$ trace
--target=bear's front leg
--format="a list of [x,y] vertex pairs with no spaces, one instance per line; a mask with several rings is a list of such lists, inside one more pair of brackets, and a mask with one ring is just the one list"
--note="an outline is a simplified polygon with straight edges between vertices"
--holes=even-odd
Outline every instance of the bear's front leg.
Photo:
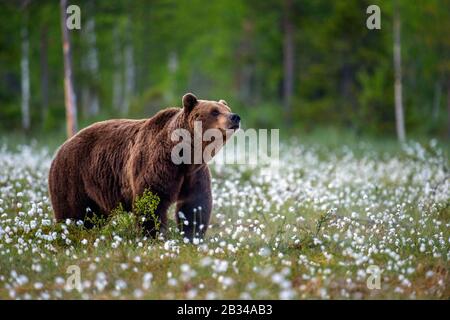
[[[154,213],[154,215],[145,217],[145,220],[141,224],[145,235],[153,238],[157,238],[158,233],[164,235],[167,227],[167,212],[169,205],[167,201],[162,200],[158,205]],[[143,217],[137,217],[140,219]]]
[[209,169],[206,164],[193,173],[185,176],[178,198],[176,210],[176,218],[179,228],[184,232],[184,236],[190,240],[194,238],[203,238],[208,227],[212,208],[211,179]]
[[[138,223],[142,227],[144,235],[152,238],[156,238],[158,234],[164,234],[167,226],[167,212],[171,202],[162,192],[154,191],[154,189],[148,186],[146,180],[141,178],[135,182],[135,186],[133,190],[132,201],[132,210],[137,219]],[[154,212],[146,212],[146,205],[141,203],[141,204],[137,206],[137,200],[142,198],[142,197],[147,189],[159,198],[159,202]]]

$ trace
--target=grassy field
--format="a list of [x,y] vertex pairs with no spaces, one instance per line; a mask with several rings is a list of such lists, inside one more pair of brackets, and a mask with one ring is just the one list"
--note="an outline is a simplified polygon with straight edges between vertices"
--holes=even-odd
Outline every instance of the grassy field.
[[[450,202],[448,157],[436,143],[411,143],[401,148],[355,142],[348,146],[327,146],[312,143],[304,144],[291,141],[282,144],[279,167],[261,166],[213,165],[214,212],[211,226],[204,241],[187,243],[177,234],[173,222],[167,239],[152,240],[142,237],[133,216],[125,213],[117,214],[102,227],[86,230],[73,221],[55,224],[47,192],[47,176],[52,152],[38,146],[0,147],[0,299],[255,299],[301,299],[305,298],[348,299],[422,298],[449,299],[450,219]],[[380,289],[368,289],[373,277],[373,265],[380,269]],[[75,289],[68,288],[74,268],[80,271],[81,286]]]

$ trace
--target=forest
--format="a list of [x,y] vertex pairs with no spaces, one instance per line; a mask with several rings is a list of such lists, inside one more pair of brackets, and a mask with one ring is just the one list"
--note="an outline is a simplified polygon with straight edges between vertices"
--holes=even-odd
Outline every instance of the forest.
[[[208,99],[225,99],[241,114],[246,127],[284,128],[287,132],[306,131],[329,126],[349,130],[357,135],[384,136],[423,136],[447,139],[450,131],[450,2],[446,0],[415,2],[402,0],[388,1],[269,0],[263,1],[248,0],[180,1],[171,0],[113,1],[78,0],[65,5],[76,4],[80,9],[81,28],[68,31],[71,48],[71,78],[78,129],[101,119],[120,117],[144,118],[167,106],[179,106],[182,94],[189,91]],[[0,131],[33,134],[65,134],[64,66],[60,2],[53,0],[2,0],[0,7]],[[374,4],[380,7],[380,29],[370,29],[365,25],[369,15],[367,8]]]

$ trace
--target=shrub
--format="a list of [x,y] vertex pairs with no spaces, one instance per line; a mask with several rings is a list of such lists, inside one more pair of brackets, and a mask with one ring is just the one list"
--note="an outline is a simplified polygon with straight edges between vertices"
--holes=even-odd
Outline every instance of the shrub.
[[137,197],[134,203],[133,209],[136,216],[143,219],[139,219],[140,223],[147,221],[153,221],[156,231],[159,231],[161,222],[155,212],[160,201],[160,198],[149,190],[145,189],[142,195]]

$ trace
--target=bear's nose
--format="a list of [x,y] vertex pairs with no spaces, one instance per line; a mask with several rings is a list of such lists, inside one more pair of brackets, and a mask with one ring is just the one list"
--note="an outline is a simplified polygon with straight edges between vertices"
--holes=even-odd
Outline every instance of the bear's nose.
[[235,113],[231,114],[231,120],[234,122],[240,122],[241,119],[239,115]]

